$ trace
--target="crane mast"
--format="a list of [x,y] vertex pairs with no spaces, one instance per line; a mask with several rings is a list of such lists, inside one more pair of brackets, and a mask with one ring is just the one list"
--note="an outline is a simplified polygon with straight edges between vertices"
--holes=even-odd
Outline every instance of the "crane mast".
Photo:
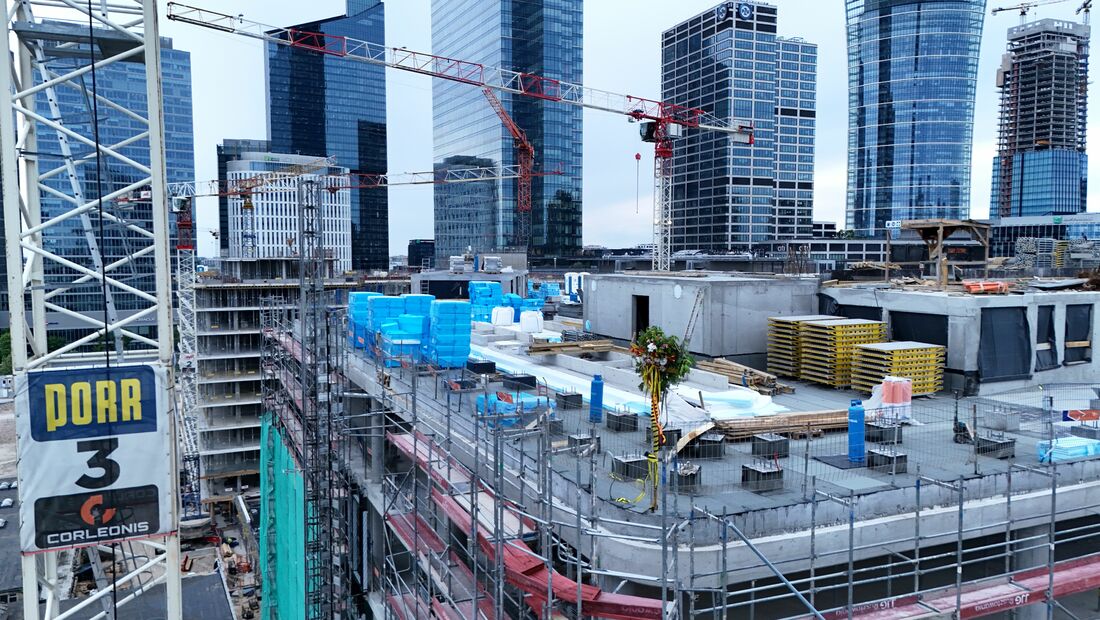
[[273,26],[231,15],[170,1],[168,8],[169,19],[276,44],[462,83],[481,88],[627,116],[631,120],[653,123],[651,134],[655,146],[654,241],[653,270],[668,271],[671,267],[671,174],[672,140],[680,134],[681,128],[694,128],[726,133],[734,142],[752,144],[752,122],[719,118],[703,110],[588,87],[543,76],[400,48],[389,48],[384,45],[343,36]]
[[520,174],[517,186],[515,236],[515,247],[525,253],[529,250],[532,210],[532,176],[534,164],[534,148],[528,140],[524,131],[515,123],[491,88],[483,88],[482,90],[487,100],[513,138]]

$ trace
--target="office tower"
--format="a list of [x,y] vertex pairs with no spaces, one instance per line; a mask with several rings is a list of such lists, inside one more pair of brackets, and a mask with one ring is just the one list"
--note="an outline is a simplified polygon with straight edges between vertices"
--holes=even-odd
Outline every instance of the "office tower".
[[[385,74],[382,67],[288,46],[268,44],[268,88],[270,149],[279,153],[335,157],[337,165],[348,168],[353,173],[381,174],[387,171],[387,142]],[[353,269],[385,269],[388,265],[388,198],[386,188],[353,188],[351,192],[351,260]],[[384,4],[379,0],[348,0],[346,15],[294,26],[295,30],[347,37],[384,44]]]
[[779,240],[810,238],[813,230],[813,203],[816,114],[816,89],[817,45],[798,38],[778,37],[777,42],[777,86],[775,168],[775,237]]
[[752,250],[752,245],[780,238],[810,237],[812,229],[812,206],[817,46],[799,39],[777,37],[777,8],[762,3],[723,3],[662,33],[662,100],[673,104],[702,109],[719,117],[750,121],[754,128],[753,144],[735,144],[727,134],[689,129],[674,144],[672,250]]
[[[228,162],[240,159],[243,154],[247,152],[255,153],[270,152],[270,141],[264,140],[242,139],[225,139],[217,148],[218,180],[224,184],[228,179]],[[229,256],[230,251],[229,238],[229,195],[218,196],[219,206],[219,227],[218,232],[219,248],[221,256]]]
[[994,158],[990,217],[996,219],[1003,217],[1063,215],[1080,213],[1086,211],[1087,161],[1086,147],[1089,26],[1063,20],[1043,19],[1008,30],[1008,50],[997,73],[997,85],[1000,91],[1000,113],[998,155]]
[[[434,54],[538,75],[569,82],[582,82],[582,0],[432,0],[432,45]],[[505,109],[533,145],[535,169],[561,169],[562,175],[534,177],[532,185],[532,206],[529,249],[533,256],[557,257],[579,255],[582,245],[581,222],[582,152],[582,110],[577,107],[536,98],[496,93]],[[462,157],[496,164],[512,165],[518,163],[512,137],[479,89],[471,85],[437,79],[433,81],[433,119],[436,168]],[[476,190],[493,198],[478,207],[483,212],[466,222],[450,213],[471,209],[468,192],[444,190],[443,184],[435,187],[435,229],[437,264],[444,264],[451,252],[471,246],[479,252],[517,247],[515,224],[517,179],[488,183],[496,188]]]
[[[150,253],[125,261],[136,233],[105,218],[101,227],[98,203],[86,222],[75,216],[62,225],[48,228],[46,243],[51,251],[88,269],[97,269],[89,238],[98,246],[104,266],[121,261],[114,273],[129,285],[151,294],[155,290],[153,257]],[[163,38],[161,55],[164,105],[165,162],[168,182],[194,181],[190,53],[173,48],[171,39]],[[95,148],[67,137],[76,167],[76,182],[85,201],[115,194],[134,182],[131,168],[119,165],[113,157],[101,156],[101,168],[96,165]],[[118,62],[98,68],[95,87],[100,99],[124,104],[126,108],[142,115],[147,114],[145,68],[140,63]],[[132,137],[142,131],[128,114],[100,102],[97,123],[100,145],[115,147],[123,155],[147,167],[150,161],[147,141],[134,141]],[[49,51],[54,43],[65,42],[72,47],[58,53],[50,63],[61,74],[87,64],[87,28],[76,33],[68,23],[45,20],[40,26]],[[94,135],[90,76],[85,83],[86,92],[63,87],[53,89],[62,117],[71,131],[90,138]],[[102,202],[103,212],[152,231],[152,210],[147,196],[136,190]],[[64,308],[99,317],[103,315],[104,301],[100,285],[92,281],[84,285],[56,291],[53,300]],[[39,194],[43,221],[66,211],[59,196],[72,194],[69,176],[60,173],[44,181],[47,189]],[[39,125],[37,138],[39,165],[46,170],[65,166],[57,131]],[[68,336],[86,333],[89,323],[51,310],[48,314],[49,329]],[[110,297],[120,320],[148,305],[132,293],[115,290]],[[71,272],[60,274],[58,264],[47,260],[45,277],[47,290],[56,282],[72,282]],[[40,115],[53,119],[45,89],[36,94],[34,106]],[[129,327],[139,332],[155,322],[154,317],[135,320]],[[0,266],[1,287],[6,300],[6,266]],[[5,306],[3,322],[8,322]],[[35,75],[38,84],[42,76]]]
[[[248,196],[236,195],[227,196],[227,229],[222,233],[228,240],[230,258],[276,258],[297,256],[299,251],[299,184],[304,179],[319,180],[327,189],[321,192],[322,218],[322,243],[327,255],[333,259],[336,272],[341,273],[352,269],[352,246],[350,190],[348,186],[348,168],[332,166],[313,170],[317,158],[310,156],[255,152],[242,152],[238,159],[227,162],[227,179],[231,184],[263,174],[284,171],[295,166],[311,169],[310,173],[282,178],[266,183],[261,190]],[[340,175],[335,179],[325,179],[330,175]]]
[[938,218],[969,218],[970,173],[974,101],[985,0],[845,0],[849,69],[849,115],[847,227],[859,235],[882,235],[887,221]]
[[432,268],[434,264],[435,248],[435,242],[431,239],[411,239],[408,244],[407,255],[407,264],[410,269],[421,269],[428,270]]

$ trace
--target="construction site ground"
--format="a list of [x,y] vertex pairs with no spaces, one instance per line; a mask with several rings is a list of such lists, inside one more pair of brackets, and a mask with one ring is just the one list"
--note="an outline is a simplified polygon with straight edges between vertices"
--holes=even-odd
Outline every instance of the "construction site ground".
[[16,449],[16,437],[14,404],[11,400],[0,402],[0,478],[14,477],[16,473],[17,454]]

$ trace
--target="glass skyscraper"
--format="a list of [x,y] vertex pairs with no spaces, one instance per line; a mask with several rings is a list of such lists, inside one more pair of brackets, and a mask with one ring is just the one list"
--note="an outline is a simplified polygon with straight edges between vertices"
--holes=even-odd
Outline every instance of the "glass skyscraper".
[[1043,19],[1008,30],[1008,50],[997,73],[997,83],[1000,90],[1000,112],[998,156],[994,158],[990,218],[1077,214],[1085,211],[1087,191],[1087,160],[1086,147],[1089,26],[1063,20]]
[[846,0],[849,83],[849,148],[846,225],[858,235],[882,235],[887,221],[938,218],[969,218],[970,172],[974,103],[985,0]]
[[[570,82],[582,82],[582,0],[432,0],[432,53]],[[501,103],[534,147],[536,169],[560,169],[563,174],[533,178],[530,251],[533,257],[565,257],[578,255],[582,246],[582,110],[577,106],[497,92]],[[433,82],[434,147],[436,168],[458,165],[464,161],[477,161],[484,165],[514,165],[517,161],[512,137],[478,87],[436,78]],[[491,182],[497,189],[479,188],[475,193],[492,199],[477,204],[478,214],[469,214],[471,190],[452,191],[441,185],[435,186],[435,228],[437,264],[446,264],[447,256],[463,252],[468,245],[478,252],[505,250],[517,246],[515,219],[518,180]]]
[[[349,168],[352,173],[380,174],[387,172],[387,142],[385,73],[382,67],[282,45],[269,43],[267,62],[270,149],[280,153],[335,157],[337,166]],[[352,249],[352,269],[384,269],[388,267],[388,197],[386,188],[351,189]],[[379,0],[348,0],[346,15],[294,26],[298,30],[352,38],[384,44],[384,4]]]
[[755,244],[779,239],[810,238],[812,231],[812,218],[817,46],[802,40],[777,37],[777,8],[764,3],[723,3],[662,33],[662,99],[669,103],[705,110],[721,118],[751,121],[755,131],[753,145],[734,143],[726,133],[687,130],[674,144],[672,167],[672,250],[750,250]]
[[[165,149],[168,182],[194,181],[194,169],[190,53],[172,48],[172,40],[163,38],[161,51]],[[49,229],[44,244],[53,252],[87,268],[95,268],[88,241],[89,234],[97,240],[104,264],[111,264],[130,255],[138,234],[107,219],[101,228],[96,208],[89,212],[90,229],[77,216]],[[136,182],[136,169],[120,164],[114,157],[102,156],[102,168],[97,172],[95,149],[71,138],[68,142],[77,165],[77,180],[86,201],[110,194]],[[116,62],[97,69],[96,90],[104,98],[144,116],[147,112],[145,66],[139,62]],[[146,130],[143,122],[102,103],[98,107],[99,140],[102,145],[127,144],[115,150],[146,167],[150,162],[148,141],[131,139]],[[54,89],[67,128],[83,136],[93,137],[90,91],[92,87],[90,77],[84,82],[89,93],[67,88]],[[131,199],[104,201],[104,211],[152,231],[152,207],[136,191]],[[100,286],[93,281],[58,294],[61,306],[84,313],[102,313],[104,303]],[[135,258],[113,272],[113,276],[142,291],[152,293],[156,287],[152,254]],[[64,164],[56,131],[41,125],[38,129],[38,160],[44,171]],[[77,45],[52,59],[51,66],[61,74],[87,64],[87,45],[77,40]],[[120,319],[148,305],[130,293],[114,290],[111,295]],[[45,190],[39,196],[44,221],[71,209],[55,194]],[[87,324],[57,314],[50,317],[50,329],[76,333],[86,330]],[[55,281],[72,282],[72,271],[47,260],[45,278],[48,286]],[[63,195],[72,195],[68,177],[59,173],[43,183]],[[37,113],[52,118],[45,91],[38,92],[35,102]],[[0,265],[0,276],[6,297],[6,266]],[[151,323],[139,321],[131,325],[138,330]],[[51,273],[64,268],[63,276]]]

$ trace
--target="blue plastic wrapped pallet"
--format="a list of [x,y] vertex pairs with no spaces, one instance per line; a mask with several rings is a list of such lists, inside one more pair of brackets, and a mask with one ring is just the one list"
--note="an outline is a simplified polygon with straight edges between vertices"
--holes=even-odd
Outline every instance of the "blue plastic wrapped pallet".
[[1100,440],[1091,439],[1082,437],[1071,436],[1056,438],[1052,449],[1050,441],[1041,441],[1037,443],[1037,454],[1040,462],[1056,462],[1086,458],[1095,458],[1100,456]]
[[369,314],[367,303],[370,297],[379,296],[382,294],[375,292],[350,292],[348,295],[348,332],[349,344],[356,348],[363,348],[363,344],[359,342],[359,337],[356,330],[358,325],[361,323],[365,324]]
[[469,356],[470,348],[470,331],[472,327],[471,303],[463,301],[450,301],[436,300],[431,303],[429,314],[429,341],[426,349],[431,362],[442,368],[455,368],[464,366]]
[[399,366],[402,359],[414,363],[420,363],[420,349],[424,317],[405,314],[381,324],[380,332],[382,336],[382,350],[386,359],[385,365],[391,367]]
[[554,403],[550,398],[521,393],[494,392],[487,395],[483,394],[477,396],[476,405],[479,416],[498,416],[496,420],[487,421],[487,426],[494,427],[498,424],[507,427],[515,425],[519,420],[518,411],[521,405],[524,411],[532,411],[539,407],[548,407],[553,409]]
[[369,317],[368,326],[373,331],[379,331],[383,322],[388,320],[395,319],[402,314],[405,314],[405,301],[403,297],[389,296],[375,296],[368,299]]

